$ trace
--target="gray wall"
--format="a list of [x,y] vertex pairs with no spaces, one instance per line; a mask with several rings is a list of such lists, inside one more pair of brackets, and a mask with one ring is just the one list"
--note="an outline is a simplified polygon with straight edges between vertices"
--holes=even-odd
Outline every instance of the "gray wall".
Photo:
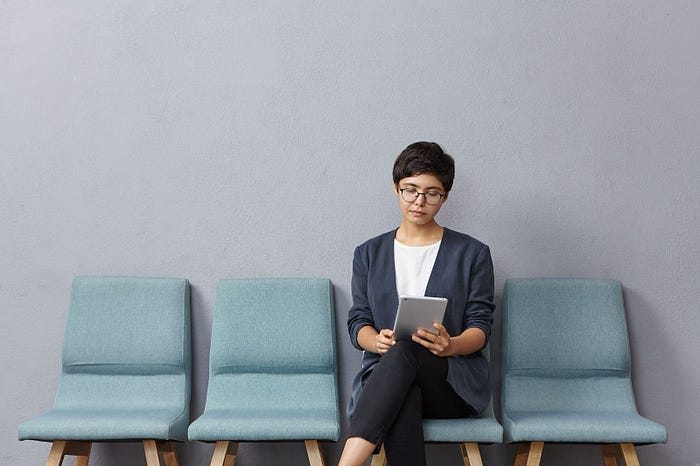
[[[399,216],[389,184],[392,158],[411,141],[425,139],[439,141],[457,160],[456,186],[439,219],[444,225],[472,234],[492,246],[499,294],[507,277],[568,276],[617,278],[624,284],[634,363],[634,382],[641,413],[668,426],[669,444],[638,448],[642,464],[696,466],[700,461],[700,374],[696,368],[699,341],[700,265],[700,158],[700,4],[691,1],[443,2],[265,2],[177,1],[131,2],[0,1],[0,354],[1,380],[0,463],[13,466],[45,463],[47,444],[16,441],[17,424],[50,408],[59,376],[61,340],[71,281],[76,274],[117,274],[188,277],[193,285],[194,381],[193,418],[203,411],[214,291],[218,278],[277,276],[329,277],[335,285],[343,404],[360,359],[345,334],[353,246],[398,224]],[[240,466],[306,464],[300,444],[243,445]],[[597,446],[547,446],[542,465],[588,465],[599,461]],[[145,464],[139,445],[96,445],[91,465]],[[188,443],[180,449],[184,465],[208,464],[212,446]],[[498,445],[484,448],[487,465],[507,465],[513,456],[513,446]],[[460,465],[455,446],[428,447],[432,464]],[[338,445],[323,444],[331,465],[338,456]]]

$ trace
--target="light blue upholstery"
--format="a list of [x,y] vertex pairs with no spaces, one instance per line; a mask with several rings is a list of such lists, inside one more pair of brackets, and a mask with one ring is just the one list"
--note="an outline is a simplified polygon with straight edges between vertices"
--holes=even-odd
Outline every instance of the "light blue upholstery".
[[636,408],[630,373],[630,355],[621,284],[612,280],[566,279],[513,279],[507,281],[504,288],[502,311],[502,381],[501,404],[505,440],[509,442],[535,441],[542,442],[628,443],[637,444],[666,442],[667,434],[663,426],[640,416]]
[[496,420],[494,416],[492,405],[491,404],[478,416],[473,418],[451,419],[427,419],[423,420],[424,438],[425,442],[432,443],[483,443],[487,444],[500,443],[503,438],[503,428]]
[[234,440],[239,441],[288,440],[337,440],[339,435],[336,353],[332,285],[328,279],[307,279],[279,278],[275,279],[255,279],[221,280],[218,286],[212,328],[209,381],[205,411],[189,428],[189,439],[204,441]]
[[61,378],[53,410],[44,415],[24,423],[19,428],[19,438],[47,441],[64,440],[82,440],[93,441],[150,439],[167,440],[185,440],[189,417],[191,360],[190,353],[190,284],[184,279],[121,277],[78,277],[74,279],[64,337]]

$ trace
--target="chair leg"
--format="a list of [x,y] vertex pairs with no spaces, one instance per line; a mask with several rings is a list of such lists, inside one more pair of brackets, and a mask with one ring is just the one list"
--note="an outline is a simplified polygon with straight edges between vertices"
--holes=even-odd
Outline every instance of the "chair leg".
[[325,466],[325,462],[321,451],[320,446],[317,440],[305,440],[305,445],[307,452],[309,460],[310,466]]
[[536,441],[519,445],[514,464],[516,466],[539,466],[541,459],[544,443]]
[[629,443],[621,443],[620,446],[625,462],[627,466],[640,466],[636,452],[633,444]]
[[61,466],[65,455],[65,450],[67,445],[67,441],[54,441],[51,448],[46,466]]
[[76,456],[76,466],[88,466],[92,443],[91,442],[77,441],[54,441],[47,462],[47,466],[60,466],[65,456]]
[[228,441],[217,441],[210,465],[211,466],[234,466],[238,449],[238,442]]
[[91,451],[92,443],[83,441],[72,441],[67,444],[66,455],[76,456],[75,466],[88,466],[89,458]]
[[479,448],[477,443],[464,443],[459,445],[461,450],[463,461],[465,466],[483,466],[482,460]]
[[372,456],[371,466],[387,466],[385,450],[383,444],[378,454]]
[[529,449],[529,445],[522,443],[518,445],[517,450],[514,462],[514,466],[525,466],[527,461],[527,457]]
[[176,445],[172,442],[158,442],[157,445],[159,451],[163,456],[166,466],[180,466],[177,454]]
[[143,440],[144,451],[146,459],[147,466],[161,466],[157,442],[154,440],[148,439],[150,440]]
[[602,444],[603,461],[605,466],[617,466],[617,457],[621,454],[620,448],[618,444]]

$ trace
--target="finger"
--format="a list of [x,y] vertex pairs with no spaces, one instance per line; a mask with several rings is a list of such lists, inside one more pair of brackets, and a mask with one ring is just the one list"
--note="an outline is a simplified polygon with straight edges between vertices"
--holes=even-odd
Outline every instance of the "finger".
[[395,342],[394,340],[389,338],[383,337],[382,337],[377,340],[385,346],[388,347],[392,346]]
[[412,341],[422,346],[431,351],[432,351],[432,348],[429,347],[427,342],[416,335],[412,336]]
[[449,336],[447,330],[442,323],[436,321],[433,323],[433,327],[437,330],[438,330],[438,334],[441,336]]
[[425,332],[421,336],[418,332],[412,336],[412,341],[413,341],[428,349],[432,352],[437,348],[433,340],[429,339],[427,333],[429,332]]
[[426,340],[430,341],[434,341],[439,335],[434,332],[422,328],[418,328],[416,332],[417,335]]

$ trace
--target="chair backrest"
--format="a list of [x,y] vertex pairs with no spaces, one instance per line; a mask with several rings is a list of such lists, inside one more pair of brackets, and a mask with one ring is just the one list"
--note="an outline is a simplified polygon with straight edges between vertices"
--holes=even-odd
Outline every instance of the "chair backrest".
[[573,371],[581,374],[601,370],[629,371],[629,349],[620,282],[609,280],[567,279],[515,279],[506,281],[503,300],[503,327],[504,369],[508,372],[515,370],[555,374],[564,371]]
[[76,277],[73,284],[63,344],[61,381],[55,404],[56,408],[96,407],[100,409],[180,407],[189,414],[191,364],[190,293],[189,283],[186,279],[129,277]]
[[336,349],[331,282],[325,279],[275,278],[271,279],[249,279],[221,280],[218,285],[212,333],[210,364],[210,376],[229,373],[334,373],[336,366]]
[[337,440],[340,430],[337,363],[332,284],[329,279],[274,278],[270,279],[223,280],[219,283],[212,327],[209,380],[204,417],[210,412],[222,411],[245,413],[265,413],[275,420],[275,412],[298,412],[301,419],[308,419],[311,412],[317,414],[319,422],[312,427],[299,425],[289,429],[281,438],[279,429],[272,435],[269,430],[252,434],[248,431],[238,433],[244,438],[259,440],[271,440],[283,438],[311,438]]
[[[505,282],[502,310],[502,406],[504,410],[543,410],[579,407],[605,409],[618,409],[622,399],[626,406],[633,402],[630,377],[630,353],[621,286],[619,282],[611,280],[573,279],[512,279]],[[602,387],[611,397],[607,399],[599,399],[596,395]]]

